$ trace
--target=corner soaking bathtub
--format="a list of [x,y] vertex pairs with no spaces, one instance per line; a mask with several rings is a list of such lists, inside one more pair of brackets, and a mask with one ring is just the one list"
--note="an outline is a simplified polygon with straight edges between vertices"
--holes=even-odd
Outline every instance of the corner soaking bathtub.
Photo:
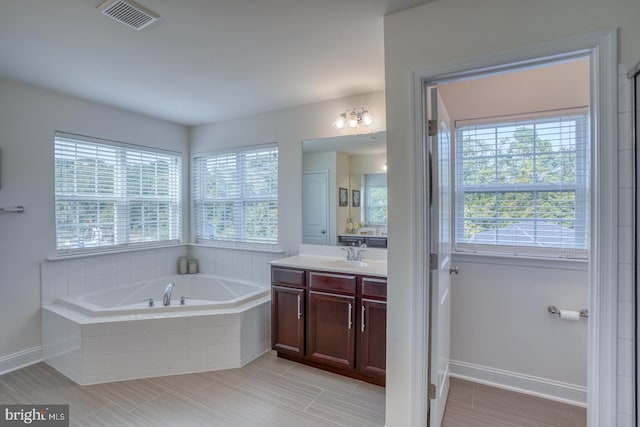
[[[43,352],[45,362],[80,384],[87,384],[240,367],[267,351],[270,346],[270,288],[260,284],[212,276],[198,275],[171,276],[104,289],[80,295],[64,296],[42,307]],[[164,290],[169,283],[174,283],[170,305],[163,306]],[[150,297],[155,303],[149,307]],[[184,306],[179,302],[184,297]]]
[[[270,290],[257,284],[212,276],[198,275],[177,275],[154,280],[126,285],[76,296],[62,297],[57,303],[93,317],[115,315],[161,315],[165,313],[232,308],[237,307],[259,298],[269,295]],[[165,289],[170,282],[174,284],[170,306],[163,306],[163,297]],[[153,299],[153,306],[149,305],[149,299]],[[179,301],[184,297],[184,305]]]

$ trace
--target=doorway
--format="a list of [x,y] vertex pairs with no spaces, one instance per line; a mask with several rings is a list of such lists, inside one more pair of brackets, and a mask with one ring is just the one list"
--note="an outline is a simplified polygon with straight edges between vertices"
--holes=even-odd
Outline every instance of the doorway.
[[[615,35],[600,33],[526,49],[520,52],[506,52],[499,60],[495,57],[471,60],[415,74],[416,88],[420,87],[420,93],[416,98],[416,111],[426,111],[426,101],[422,91],[423,86],[436,85],[449,81],[471,78],[483,74],[498,73],[555,62],[571,60],[581,56],[590,59],[591,91],[589,117],[589,125],[592,144],[589,152],[594,173],[589,179],[588,197],[591,202],[589,233],[587,252],[591,261],[588,270],[588,288],[590,317],[587,323],[587,383],[589,415],[588,426],[615,425],[615,408],[611,408],[615,387],[615,291],[604,283],[616,283],[616,248],[615,194],[615,180],[598,171],[605,170],[615,170],[615,152],[609,151],[602,141],[615,140],[615,88]],[[430,234],[425,224],[430,224],[432,211],[428,210],[427,189],[432,182],[427,152],[422,135],[427,133],[426,122],[416,123],[416,166],[419,171],[423,171],[417,182],[416,197],[420,202],[417,208],[416,229],[423,231],[417,238],[423,241],[430,241]],[[423,293],[425,309],[417,308],[424,313],[425,319],[424,353],[428,349],[426,332],[439,326],[429,324],[431,302],[427,290],[432,288],[433,284],[430,280],[430,270],[424,265],[415,275],[426,285]],[[416,260],[428,259],[431,248],[426,245],[416,244]],[[434,363],[424,357],[424,372],[428,372],[427,365]],[[426,398],[427,392],[426,375],[422,389]],[[429,354],[437,354],[439,350],[432,347]],[[439,425],[437,420],[431,419],[431,426]],[[501,305],[497,304],[495,309],[499,310]]]
[[[430,342],[439,341],[440,355],[431,354],[432,383],[439,395],[430,401],[442,420],[453,417],[450,411],[444,412],[447,386],[446,373],[456,378],[561,402],[555,420],[540,411],[522,411],[521,419],[553,425],[573,419],[585,421],[587,362],[587,318],[578,316],[588,305],[588,236],[590,212],[588,204],[589,176],[589,57],[582,56],[544,64],[438,83],[426,89],[428,104],[436,112],[438,128],[431,147],[434,195],[431,206],[433,252],[438,254],[438,270],[431,270],[431,318],[438,317],[437,328],[431,327]],[[476,415],[488,408],[509,413],[509,405],[515,397],[507,394],[502,401],[486,402],[486,408],[478,408]],[[548,305],[568,310],[563,316],[575,315],[576,320],[564,321],[547,311]],[[460,409],[460,400],[455,400],[447,407]],[[479,403],[485,389],[477,388]]]

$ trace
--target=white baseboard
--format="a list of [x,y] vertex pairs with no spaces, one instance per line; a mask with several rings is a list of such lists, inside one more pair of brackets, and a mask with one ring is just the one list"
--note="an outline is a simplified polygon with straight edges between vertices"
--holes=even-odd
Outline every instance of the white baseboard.
[[42,346],[37,346],[20,351],[15,353],[0,357],[0,375],[37,363],[43,360]]
[[450,376],[457,378],[526,394],[586,408],[587,400],[587,388],[585,387],[547,379],[489,367],[460,361],[450,360]]

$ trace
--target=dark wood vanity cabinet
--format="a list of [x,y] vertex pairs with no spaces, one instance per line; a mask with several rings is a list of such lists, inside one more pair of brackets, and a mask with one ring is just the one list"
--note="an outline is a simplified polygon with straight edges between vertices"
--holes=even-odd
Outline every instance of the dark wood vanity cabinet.
[[272,348],[278,351],[278,356],[381,385],[385,384],[386,348],[386,279],[382,278],[338,273],[291,269],[272,266]]
[[386,296],[387,282],[385,278],[378,278],[362,277],[359,319],[358,347],[360,350],[358,355],[357,368],[360,373],[384,380],[386,367]]
[[304,289],[299,289],[280,286],[272,286],[272,347],[278,351],[300,356],[304,356],[304,309],[305,293]]
[[351,296],[332,294],[323,292],[309,291],[309,308],[307,342],[307,354],[310,360],[343,368],[352,369],[355,361],[355,343],[353,330],[354,318],[355,297]]
[[355,361],[355,320],[357,276],[332,273],[309,271],[307,275],[309,288],[308,293],[307,346],[307,356],[311,360],[343,368],[353,369]]
[[273,267],[272,272],[272,348],[280,352],[297,356],[304,356],[305,330],[305,276],[303,272],[282,269]]

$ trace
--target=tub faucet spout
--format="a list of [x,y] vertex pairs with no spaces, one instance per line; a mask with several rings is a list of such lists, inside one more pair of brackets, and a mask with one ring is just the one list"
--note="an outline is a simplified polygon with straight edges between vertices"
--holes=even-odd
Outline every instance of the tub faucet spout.
[[175,286],[173,282],[169,283],[165,289],[164,295],[163,298],[163,306],[169,306],[171,302],[171,299],[172,291],[174,287]]

